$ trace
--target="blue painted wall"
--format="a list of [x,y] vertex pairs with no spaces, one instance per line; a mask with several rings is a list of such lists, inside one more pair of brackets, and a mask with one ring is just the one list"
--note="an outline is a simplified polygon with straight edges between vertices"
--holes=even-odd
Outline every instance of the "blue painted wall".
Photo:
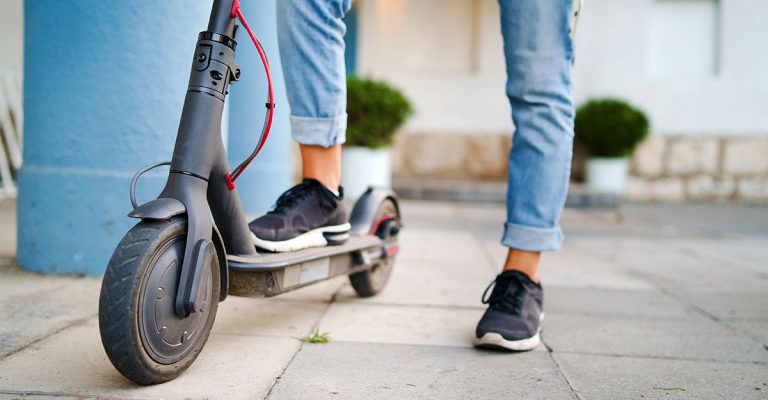
[[[260,214],[271,208],[278,196],[292,185],[291,142],[289,120],[289,111],[278,49],[276,29],[276,0],[260,0],[258,1],[243,1],[241,7],[246,19],[265,49],[269,58],[275,91],[275,117],[268,141],[258,156],[238,179],[236,183],[245,211],[252,215]],[[237,61],[243,71],[241,80],[230,89],[229,110],[229,161],[233,168],[247,157],[256,146],[262,128],[267,98],[267,84],[261,60],[245,29],[240,29],[238,36],[238,46]]]
[[[18,262],[24,269],[61,274],[102,274],[115,245],[135,221],[126,217],[131,208],[128,196],[129,181],[133,173],[144,164],[170,158],[186,89],[197,33],[206,28],[211,2],[192,0],[143,0],[121,1],[79,0],[37,0],[25,2],[25,78],[24,91],[25,125],[24,163],[19,176],[18,221]],[[143,177],[139,192],[140,202],[155,197],[166,179],[162,171]]]
[[353,3],[353,4],[350,10],[346,15],[344,19],[347,29],[344,39],[345,43],[345,63],[347,75],[355,75],[357,72],[357,58],[359,14],[358,7],[358,3]]

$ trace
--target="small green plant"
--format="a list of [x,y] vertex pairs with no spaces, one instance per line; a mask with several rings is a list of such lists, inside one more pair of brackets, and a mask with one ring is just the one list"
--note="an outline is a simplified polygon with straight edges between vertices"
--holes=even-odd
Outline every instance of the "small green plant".
[[330,339],[329,332],[320,332],[318,328],[309,335],[301,339],[304,343],[318,343],[323,344],[328,343]]
[[391,146],[394,141],[395,134],[413,113],[412,106],[402,92],[385,82],[371,79],[351,76],[347,80],[347,100],[348,123],[346,137],[346,144],[350,146],[360,146],[374,149]]
[[611,98],[591,99],[577,109],[575,120],[575,135],[587,148],[592,156],[603,157],[625,157],[631,155],[639,143],[645,139],[649,132],[649,122],[645,114],[641,111],[623,100]]

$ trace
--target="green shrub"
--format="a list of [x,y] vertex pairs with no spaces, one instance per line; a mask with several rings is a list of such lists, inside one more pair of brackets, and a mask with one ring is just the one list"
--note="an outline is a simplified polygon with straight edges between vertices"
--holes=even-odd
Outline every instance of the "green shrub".
[[349,77],[347,81],[347,99],[348,125],[346,135],[347,139],[346,144],[350,146],[361,146],[373,149],[392,146],[396,132],[413,113],[411,105],[407,98],[397,89],[384,82],[365,78]]
[[625,101],[611,98],[591,99],[577,109],[575,120],[575,135],[587,148],[592,156],[605,157],[623,157],[631,155],[639,143],[645,139],[649,132],[649,122],[645,114]]

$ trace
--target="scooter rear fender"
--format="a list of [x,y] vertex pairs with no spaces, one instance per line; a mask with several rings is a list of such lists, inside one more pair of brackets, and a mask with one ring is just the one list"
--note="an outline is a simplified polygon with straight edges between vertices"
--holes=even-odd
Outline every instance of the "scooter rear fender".
[[400,210],[399,201],[395,192],[390,189],[370,187],[360,197],[356,202],[351,213],[350,218],[351,228],[350,235],[367,235],[375,222],[374,219],[375,215],[381,202],[388,199],[392,201],[399,212]]

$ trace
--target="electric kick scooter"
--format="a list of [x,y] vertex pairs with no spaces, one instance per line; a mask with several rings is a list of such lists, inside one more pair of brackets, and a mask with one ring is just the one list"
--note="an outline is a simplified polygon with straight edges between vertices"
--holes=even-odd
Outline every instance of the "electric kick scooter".
[[[398,201],[393,191],[369,188],[354,205],[350,217],[351,229],[348,239],[341,244],[286,253],[258,253],[233,182],[263,145],[270,126],[274,104],[268,62],[261,46],[249,28],[240,10],[238,0],[214,0],[208,28],[199,34],[172,160],[150,165],[138,171],[131,184],[131,198],[134,208],[129,217],[141,219],[121,240],[110,261],[103,279],[99,307],[99,326],[103,345],[112,364],[127,378],[141,384],[155,384],[176,378],[192,364],[202,350],[214,322],[218,304],[229,295],[251,297],[274,296],[340,275],[347,275],[358,295],[365,297],[377,294],[388,280],[398,248],[397,241],[401,223]],[[229,85],[240,79],[240,70],[235,62],[236,17],[240,19],[257,48],[264,64],[270,88],[266,120],[259,146],[249,158],[231,173],[220,134],[222,113]],[[170,164],[167,183],[158,198],[139,206],[135,199],[135,184],[141,174],[155,167]],[[330,243],[344,238],[327,238]]]

